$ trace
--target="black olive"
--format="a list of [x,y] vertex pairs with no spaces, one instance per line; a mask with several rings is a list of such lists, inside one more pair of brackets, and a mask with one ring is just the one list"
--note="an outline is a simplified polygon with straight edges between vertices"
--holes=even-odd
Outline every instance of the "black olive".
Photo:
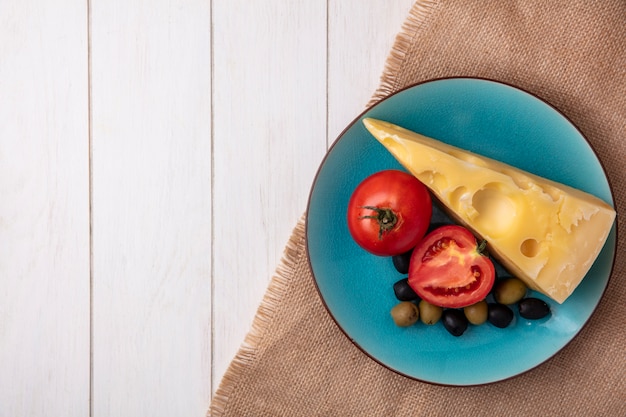
[[402,274],[407,274],[409,270],[410,259],[412,254],[412,250],[408,251],[408,252],[398,255],[393,256],[392,259],[393,264],[397,271]]
[[493,325],[499,328],[505,328],[512,322],[514,315],[513,310],[506,306],[502,304],[496,303],[488,303],[488,321]]
[[542,318],[546,316],[550,313],[550,308],[548,304],[542,300],[535,298],[526,298],[521,300],[518,304],[518,308],[520,316],[524,318],[533,320]]
[[410,301],[417,300],[419,297],[409,285],[408,282],[408,278],[404,278],[396,282],[393,287],[396,298],[401,301]]
[[447,331],[451,334],[456,337],[460,336],[464,333],[468,326],[468,321],[464,314],[461,310],[453,309],[444,310],[441,318],[443,325]]
[[427,230],[427,234],[441,227],[449,225],[454,223],[440,221],[442,222],[434,222],[430,224],[428,229]]

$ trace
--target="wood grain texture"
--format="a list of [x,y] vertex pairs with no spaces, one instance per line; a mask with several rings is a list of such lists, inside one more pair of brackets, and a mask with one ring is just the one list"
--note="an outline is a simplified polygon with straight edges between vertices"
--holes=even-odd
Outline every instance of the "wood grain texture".
[[141,416],[204,415],[220,380],[244,338],[296,222],[305,211],[310,187],[323,156],[342,128],[362,111],[377,85],[388,52],[412,1],[362,3],[355,0],[300,1],[258,0],[59,1],[49,5],[31,0],[0,1],[0,310],[0,416]]
[[87,26],[85,2],[69,1],[54,5],[31,1],[2,1],[0,5],[0,345],[0,416],[87,415],[89,411],[89,204]]
[[214,390],[247,332],[269,281],[276,268],[293,227],[306,208],[308,194],[316,172],[328,147],[346,125],[362,112],[377,86],[388,52],[413,1],[375,2],[365,7],[357,1],[299,2],[289,3],[281,1],[214,1],[214,244]]
[[363,112],[379,85],[388,55],[395,39],[415,0],[398,0],[391,2],[378,1],[368,3],[367,8],[357,1],[329,1],[329,12],[328,43],[329,47],[328,60],[328,133],[330,145],[337,138],[344,128]]
[[214,295],[214,384],[218,383],[248,330],[271,276],[274,272],[289,236],[298,219],[305,210],[308,191],[317,166],[326,149],[326,5],[322,2],[286,2],[282,0],[247,1],[213,0],[214,44],[214,216],[213,220],[214,240]]
[[129,2],[120,0],[93,2],[91,12],[92,126],[93,296],[93,416],[144,416],[202,415],[211,392],[210,377],[211,166],[210,3],[197,0],[177,1]]

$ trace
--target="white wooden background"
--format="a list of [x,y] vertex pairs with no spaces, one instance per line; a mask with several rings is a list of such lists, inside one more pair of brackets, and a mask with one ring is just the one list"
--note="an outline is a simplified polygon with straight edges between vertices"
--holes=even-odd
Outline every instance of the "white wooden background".
[[325,152],[342,128],[361,112],[377,86],[388,53],[414,0],[99,0],[0,0],[0,416],[204,416],[227,366],[243,340],[293,227],[305,209],[310,185]]

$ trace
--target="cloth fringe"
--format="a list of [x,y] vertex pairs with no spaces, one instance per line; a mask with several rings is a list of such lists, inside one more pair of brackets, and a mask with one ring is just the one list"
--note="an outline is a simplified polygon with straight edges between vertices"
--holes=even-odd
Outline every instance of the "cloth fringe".
[[367,105],[369,107],[398,90],[400,84],[397,80],[397,75],[402,67],[414,39],[418,34],[421,28],[426,26],[427,19],[429,18],[439,2],[431,0],[419,0],[415,2],[395,39],[394,43],[385,63],[379,86]]
[[282,299],[290,279],[294,275],[298,257],[298,246],[305,234],[305,214],[303,214],[293,230],[284,250],[282,258],[271,280],[267,290],[255,315],[251,327],[237,353],[231,362],[216,391],[206,417],[216,417],[224,414],[231,394],[236,387],[240,376],[254,360],[257,354],[258,347],[265,333],[266,328],[271,321],[276,307]]

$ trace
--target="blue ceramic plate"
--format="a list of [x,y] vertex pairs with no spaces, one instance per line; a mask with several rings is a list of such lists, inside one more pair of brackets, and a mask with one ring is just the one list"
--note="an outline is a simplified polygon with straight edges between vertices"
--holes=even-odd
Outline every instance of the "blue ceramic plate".
[[451,78],[430,81],[405,89],[376,104],[353,122],[338,138],[323,161],[313,184],[307,212],[306,235],[310,263],[321,298],[337,324],[350,339],[375,361],[405,376],[432,383],[461,386],[491,383],[512,377],[536,367],[554,355],[576,336],[595,310],[608,283],[616,249],[616,231],[614,227],[603,250],[588,275],[574,293],[561,305],[535,294],[549,302],[553,314],[538,321],[525,320],[517,314],[509,328],[500,329],[488,324],[472,326],[460,337],[453,337],[441,325],[427,326],[419,323],[408,328],[398,328],[391,319],[389,311],[397,303],[392,290],[393,283],[403,277],[394,268],[390,258],[372,256],[357,246],[351,238],[346,223],[347,204],[351,193],[360,181],[376,171],[403,168],[364,128],[361,120],[366,117],[377,118],[586,191],[613,205],[612,193],[604,171],[595,153],[576,127],[554,108],[532,95],[511,86],[489,80],[470,78]]

